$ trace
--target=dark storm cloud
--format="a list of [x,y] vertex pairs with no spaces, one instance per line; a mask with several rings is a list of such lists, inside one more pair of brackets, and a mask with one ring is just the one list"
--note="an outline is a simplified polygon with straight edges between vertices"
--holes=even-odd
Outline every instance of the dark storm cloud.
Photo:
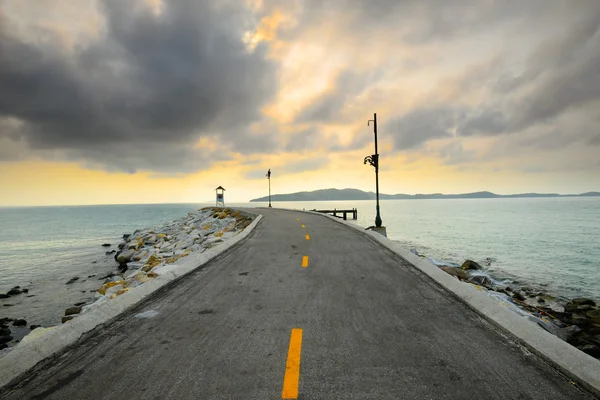
[[456,128],[456,124],[460,117],[460,112],[451,108],[441,107],[434,107],[430,108],[421,108],[410,112],[383,125],[381,129],[385,130],[386,134],[390,136],[396,150],[404,150],[414,148],[431,139],[452,137],[452,129]]
[[[266,48],[260,44],[253,53],[247,51],[242,40],[245,31],[250,29],[247,9],[211,1],[176,0],[166,3],[162,14],[158,17],[128,2],[106,0],[101,3],[105,18],[105,31],[102,38],[69,55],[50,40],[41,46],[26,42],[5,29],[0,32],[0,118],[9,117],[24,122],[17,135],[35,150],[63,150],[68,159],[82,161],[102,168],[134,172],[140,168],[170,173],[194,171],[208,166],[210,161],[224,156],[194,150],[193,145],[202,135],[218,135],[220,141],[242,152],[257,143],[257,137],[249,133],[246,126],[260,118],[259,110],[276,90],[276,67],[265,59]],[[14,131],[2,129],[0,136],[15,135]]]

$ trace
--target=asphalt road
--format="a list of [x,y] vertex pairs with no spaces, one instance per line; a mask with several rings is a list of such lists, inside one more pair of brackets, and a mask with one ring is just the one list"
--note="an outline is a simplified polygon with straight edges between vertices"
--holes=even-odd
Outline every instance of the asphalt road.
[[108,326],[86,335],[81,344],[42,366],[17,387],[0,395],[2,399],[248,399],[279,399],[297,390],[299,399],[591,399],[562,376],[491,327],[477,315],[400,258],[355,231],[321,216],[280,210],[260,210],[265,217],[245,242],[177,283],[158,292]]

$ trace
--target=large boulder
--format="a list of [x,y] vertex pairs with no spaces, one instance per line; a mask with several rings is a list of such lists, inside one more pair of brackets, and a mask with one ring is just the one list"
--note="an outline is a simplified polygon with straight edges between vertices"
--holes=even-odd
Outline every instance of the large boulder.
[[136,253],[134,249],[129,249],[118,254],[116,259],[120,264],[124,264],[130,261],[131,261],[131,259],[135,254]]
[[470,260],[467,260],[462,264],[461,269],[465,271],[472,270],[479,270],[483,269],[481,265],[474,261]]
[[462,280],[468,280],[469,276],[464,270],[458,268],[452,267],[443,266],[439,268],[445,272]]
[[18,319],[13,322],[13,326],[25,326],[27,325],[27,321],[23,319]]
[[573,299],[565,305],[565,311],[570,312],[582,312],[593,309],[595,308],[596,304],[593,300],[584,298],[577,298]]
[[157,240],[157,236],[153,234],[150,235],[145,237],[144,240],[145,244],[152,245],[154,245],[155,244]]

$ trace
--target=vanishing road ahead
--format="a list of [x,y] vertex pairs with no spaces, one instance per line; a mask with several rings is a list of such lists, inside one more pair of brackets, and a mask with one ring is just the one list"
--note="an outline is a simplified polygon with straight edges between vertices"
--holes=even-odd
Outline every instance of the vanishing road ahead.
[[128,399],[279,399],[283,398],[316,399],[553,399],[591,399],[538,359],[489,326],[471,310],[404,261],[365,236],[323,216],[290,211],[261,209],[264,218],[247,240],[175,284],[162,289],[106,327],[90,332],[76,347],[44,365],[1,399]]

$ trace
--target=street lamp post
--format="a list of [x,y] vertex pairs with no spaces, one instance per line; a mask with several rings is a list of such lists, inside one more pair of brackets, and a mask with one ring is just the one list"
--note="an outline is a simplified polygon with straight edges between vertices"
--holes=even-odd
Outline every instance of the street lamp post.
[[377,122],[376,113],[374,113],[374,119],[368,121],[368,126],[370,126],[370,122],[374,122],[374,130],[375,150],[375,154],[365,157],[364,164],[369,164],[375,168],[376,180],[376,205],[375,230],[381,233],[385,236],[385,227],[382,226],[382,220],[380,215],[379,196],[379,185],[378,180],[379,162],[379,158],[377,136]]
[[271,202],[271,189],[270,182],[271,172],[269,168],[267,175],[268,179],[269,191],[269,206],[267,207],[272,207]]

